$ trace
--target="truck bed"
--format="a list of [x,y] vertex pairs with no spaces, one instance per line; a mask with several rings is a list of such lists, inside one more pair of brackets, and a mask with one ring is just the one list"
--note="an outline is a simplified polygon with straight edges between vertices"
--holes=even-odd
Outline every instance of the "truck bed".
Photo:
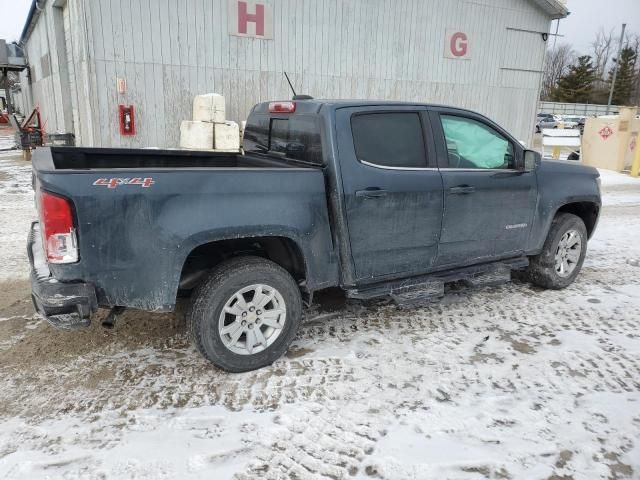
[[257,154],[243,155],[239,153],[227,152],[147,149],[82,148],[74,147],[52,147],[49,154],[38,155],[37,161],[41,170],[83,170],[106,169],[157,169],[180,168],[294,168],[302,166],[282,158],[262,156]]
[[334,283],[337,272],[333,257],[323,169],[263,155],[243,155],[230,153],[145,149],[114,149],[55,147],[36,149],[33,159],[35,194],[42,190],[68,198],[73,202],[80,258],[76,263],[50,265],[52,275],[60,282],[83,282],[95,285],[98,304],[104,306],[126,306],[149,310],[169,310],[173,308],[185,259],[196,249],[211,242],[236,238],[249,232],[252,237],[276,237],[289,239],[298,245],[305,258],[309,285]]

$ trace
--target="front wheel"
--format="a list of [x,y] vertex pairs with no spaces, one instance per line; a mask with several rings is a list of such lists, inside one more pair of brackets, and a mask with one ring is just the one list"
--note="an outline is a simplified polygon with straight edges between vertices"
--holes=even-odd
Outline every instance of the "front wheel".
[[587,244],[587,230],[581,218],[569,213],[558,213],[554,219],[543,247],[542,252],[538,255],[530,258],[530,263],[527,273],[528,280],[539,286],[550,289],[561,289],[566,287],[574,281],[581,269],[586,254]]
[[229,260],[216,268],[209,277],[195,292],[189,322],[193,342],[204,357],[220,368],[232,372],[241,372],[257,369],[272,363],[284,354],[293,340],[301,320],[302,302],[298,286],[289,273],[275,263],[259,257],[242,257]]

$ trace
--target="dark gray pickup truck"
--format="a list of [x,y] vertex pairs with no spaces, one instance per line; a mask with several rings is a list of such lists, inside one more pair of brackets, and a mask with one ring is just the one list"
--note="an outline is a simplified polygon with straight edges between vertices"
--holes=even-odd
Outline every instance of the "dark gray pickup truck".
[[243,142],[244,154],[144,149],[131,150],[57,147],[38,149],[33,159],[34,179],[40,222],[33,224],[28,243],[34,303],[38,312],[54,325],[68,328],[87,325],[99,307],[112,309],[105,322],[110,325],[124,307],[160,312],[173,311],[177,297],[191,295],[190,332],[199,351],[214,364],[229,371],[246,371],[270,364],[286,351],[300,323],[304,301],[310,304],[314,291],[340,286],[349,297],[364,299],[390,295],[401,303],[443,294],[446,282],[461,281],[473,285],[508,281],[512,270],[520,270],[530,281],[547,288],[564,288],[575,279],[584,260],[588,238],[594,233],[600,210],[599,174],[595,169],[571,162],[541,160],[539,154],[524,149],[507,131],[479,114],[456,108],[411,103],[304,100],[258,103],[249,116]]

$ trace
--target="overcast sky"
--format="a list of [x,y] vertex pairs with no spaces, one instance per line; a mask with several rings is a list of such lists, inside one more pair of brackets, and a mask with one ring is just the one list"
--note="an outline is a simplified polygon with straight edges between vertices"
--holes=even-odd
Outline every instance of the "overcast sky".
[[5,39],[8,41],[19,40],[32,0],[0,0],[0,38]]
[[[571,13],[569,17],[560,21],[559,34],[565,34],[565,38],[558,38],[557,42],[567,42],[573,45],[575,49],[581,53],[586,53],[595,34],[602,25],[607,31],[613,28],[619,34],[620,25],[626,21],[628,30],[640,34],[640,0],[568,0],[568,6]],[[32,0],[0,0],[0,38],[18,41]],[[555,33],[555,21],[551,27]]]
[[[626,22],[628,31],[640,34],[640,0],[568,0],[567,5],[571,13],[567,18],[560,20],[558,33],[566,36],[557,40],[558,44],[564,42],[571,44],[578,53],[588,54],[590,45],[600,27],[604,27],[607,32],[613,28],[615,33],[615,39],[619,38],[621,24]],[[552,25],[552,32],[555,32],[555,20]]]

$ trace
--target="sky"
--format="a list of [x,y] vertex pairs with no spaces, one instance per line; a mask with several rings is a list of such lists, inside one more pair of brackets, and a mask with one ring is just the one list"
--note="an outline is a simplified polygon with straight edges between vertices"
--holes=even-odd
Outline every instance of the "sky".
[[[568,0],[567,5],[571,13],[567,18],[560,20],[558,33],[566,36],[557,39],[557,43],[570,43],[578,53],[589,53],[590,45],[600,27],[604,27],[606,33],[613,28],[615,33],[615,39],[619,38],[621,24],[626,22],[628,31],[640,34],[640,0]],[[552,23],[552,32],[555,32],[556,22]]]
[[0,38],[9,41],[19,40],[32,0],[0,0]]
[[[628,30],[640,34],[640,0],[568,0],[568,7],[571,12],[569,17],[560,21],[559,33],[566,36],[557,39],[558,43],[565,42],[570,43],[580,53],[588,53],[589,46],[600,26],[604,27],[607,32],[613,28],[619,36],[620,25],[626,21]],[[18,41],[32,0],[0,0],[0,38]],[[555,31],[555,21],[552,26],[552,31]]]

